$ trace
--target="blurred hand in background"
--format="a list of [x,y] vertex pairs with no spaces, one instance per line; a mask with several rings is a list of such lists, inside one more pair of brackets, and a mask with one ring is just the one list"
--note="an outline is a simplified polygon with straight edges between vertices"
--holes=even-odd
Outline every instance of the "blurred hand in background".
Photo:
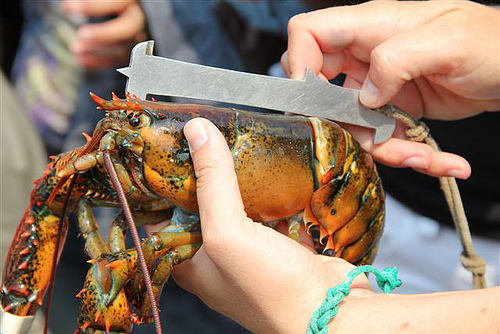
[[[146,28],[146,18],[137,0],[104,1],[100,2],[77,0],[64,0],[61,4],[62,11],[69,14],[78,14],[90,18],[90,22],[79,27],[76,41],[71,46],[71,50],[75,55],[79,63],[84,67],[90,69],[117,67],[128,64],[131,50],[135,44],[146,39],[147,35]],[[101,18],[102,22],[94,23],[92,18]]]

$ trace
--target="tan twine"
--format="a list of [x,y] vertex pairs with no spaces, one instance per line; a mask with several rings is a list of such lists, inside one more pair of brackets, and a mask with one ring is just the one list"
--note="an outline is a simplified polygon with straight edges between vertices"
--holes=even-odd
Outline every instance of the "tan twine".
[[[485,278],[486,266],[485,260],[477,254],[474,248],[470,230],[458,187],[455,178],[451,177],[439,177],[440,185],[445,197],[458,235],[463,249],[460,258],[461,262],[465,269],[472,273],[473,277],[473,288],[476,289],[486,288],[487,286]],[[407,113],[391,104],[388,104],[376,110],[391,118],[398,120],[407,126],[406,137],[412,141],[425,143],[437,151],[441,151],[437,143],[432,137],[426,124],[417,120]]]

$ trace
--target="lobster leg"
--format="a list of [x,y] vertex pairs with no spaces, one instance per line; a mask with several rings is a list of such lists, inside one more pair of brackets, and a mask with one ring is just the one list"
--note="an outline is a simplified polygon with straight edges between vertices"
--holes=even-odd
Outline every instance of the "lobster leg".
[[[100,329],[108,331],[111,327],[120,332],[128,332],[131,327],[128,304],[124,292],[117,295],[114,301],[110,306],[106,305],[105,294],[106,290],[110,288],[111,284],[110,277],[107,273],[106,265],[108,262],[100,261],[93,264],[89,270],[86,277],[83,290],[76,296],[83,299],[79,307],[78,322],[78,329],[79,333],[94,332],[93,329]],[[100,257],[105,253],[109,253],[109,248],[103,239],[99,231],[97,222],[93,214],[90,203],[86,200],[82,200],[78,205],[77,214],[80,231],[86,240],[85,247],[87,252],[92,259]]]
[[127,228],[127,224],[124,217],[122,213],[119,213],[115,218],[111,224],[109,232],[109,236],[108,241],[111,252],[120,252],[126,250],[125,241],[125,233]]
[[[86,251],[92,259],[93,264],[87,275],[84,287],[77,297],[82,297],[82,302],[80,306],[78,320],[78,329],[83,332],[97,329],[106,330],[113,329],[120,332],[128,332],[131,326],[130,311],[125,293],[121,288],[133,275],[136,270],[137,257],[134,250],[125,251],[124,233],[127,228],[122,214],[118,214],[112,224],[109,247],[104,241],[98,229],[98,225],[92,211],[91,203],[87,200],[82,200],[78,206],[78,220],[80,229],[86,240]],[[167,210],[159,212],[134,213],[134,216],[140,224],[155,223],[168,219],[171,215]],[[119,266],[122,261],[127,264]],[[119,253],[107,254],[111,251]]]
[[[148,268],[151,268],[154,260],[158,258],[162,257],[172,249],[180,246],[197,244],[201,243],[201,232],[193,232],[185,231],[177,232],[175,228],[183,228],[183,226],[168,226],[163,230],[153,234],[142,242],[142,246],[146,260],[148,263]],[[131,295],[136,296],[143,296],[145,289],[143,282],[142,275],[138,272],[136,272],[131,282]]]
[[300,239],[299,232],[301,224],[303,221],[303,214],[302,212],[298,214],[291,217],[287,219],[288,229],[288,236],[292,239],[300,243]]
[[88,201],[85,199],[79,202],[77,210],[77,218],[79,226],[80,231],[86,240],[85,245],[85,249],[89,256],[93,259],[98,257],[103,253],[109,253],[109,248],[102,236],[99,230],[98,224],[92,212],[92,209]]
[[[137,252],[133,249],[129,249],[125,251],[109,254],[101,254],[94,262],[92,267],[89,271],[85,284],[84,293],[87,294],[89,290],[92,290],[92,294],[86,296],[92,300],[87,302],[87,298],[82,298],[82,303],[80,309],[82,320],[78,323],[83,326],[88,322],[91,327],[100,328],[104,325],[92,320],[96,313],[102,314],[105,308],[108,313],[114,308],[119,308],[124,307],[121,300],[125,298],[123,288],[128,281],[133,277],[129,295],[134,296],[141,296],[145,293],[142,284],[142,277],[137,268]],[[181,246],[186,246],[196,245],[201,243],[201,232],[162,232],[153,234],[150,238],[143,239],[142,246],[149,268],[152,268],[154,260],[162,257],[171,250]],[[115,323],[110,321],[109,325],[113,328]],[[182,255],[187,252],[182,247]],[[187,254],[194,254],[195,250]],[[126,310],[129,312],[128,304]],[[185,260],[181,255],[180,259]],[[120,329],[124,331],[125,327]]]
[[[151,277],[156,301],[159,301],[163,287],[170,275],[174,265],[178,264],[184,261],[184,260],[192,258],[201,246],[201,244],[190,244],[177,247],[163,256],[158,262]],[[143,298],[137,299],[141,304],[137,304],[139,310],[140,309],[138,322],[148,323],[152,321],[152,316],[151,318],[152,310],[149,296],[144,290]]]
[[[176,207],[173,211],[173,215],[169,225],[163,227],[160,233],[152,233],[149,242],[150,242],[160,234],[160,241],[163,237],[163,245],[158,242],[155,246],[150,243],[149,247],[143,247],[143,252],[149,255],[145,255],[146,259],[157,258],[161,258],[166,251],[160,253],[152,254],[150,249],[163,249],[167,251],[172,247],[176,247],[177,246],[170,243],[172,242],[164,238],[171,238],[172,236],[189,235],[184,233],[192,233],[199,230],[199,218],[197,215]],[[143,299],[141,298],[145,293],[142,276],[139,272],[136,272],[128,288],[130,297],[135,295],[136,299],[131,299],[132,303],[139,309]],[[151,267],[148,263],[148,268],[152,268]],[[165,279],[168,279],[168,275]]]
[[[128,228],[127,224],[124,217],[122,213],[119,213],[115,218],[111,224],[109,235],[109,247],[112,252],[118,252],[126,250],[125,243],[125,233]],[[169,210],[155,211],[139,211],[133,212],[134,223],[135,222],[137,226],[149,225],[153,225],[169,220],[172,216],[172,212],[168,209]]]

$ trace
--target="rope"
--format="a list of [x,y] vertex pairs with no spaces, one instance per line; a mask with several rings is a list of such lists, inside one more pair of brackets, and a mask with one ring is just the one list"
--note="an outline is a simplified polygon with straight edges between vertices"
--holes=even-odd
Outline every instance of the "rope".
[[[453,220],[456,230],[461,242],[463,250],[460,256],[461,262],[465,269],[472,273],[473,277],[473,285],[474,289],[486,288],[487,286],[485,278],[486,264],[484,260],[475,251],[467,219],[456,180],[452,177],[439,177],[440,185],[443,192]],[[441,151],[438,145],[429,133],[429,129],[423,122],[415,120],[412,116],[391,104],[388,104],[376,110],[405,124],[407,128],[406,133],[407,138],[412,141],[425,143],[437,151]]]
[[327,333],[329,323],[336,315],[338,311],[338,305],[350,292],[350,286],[357,275],[364,273],[372,272],[375,276],[379,287],[384,293],[389,293],[402,284],[401,280],[396,277],[398,272],[396,267],[390,268],[385,268],[384,270],[380,271],[371,266],[367,265],[354,268],[346,275],[346,277],[342,283],[332,288],[328,289],[325,300],[321,306],[313,313],[307,332],[308,334]]

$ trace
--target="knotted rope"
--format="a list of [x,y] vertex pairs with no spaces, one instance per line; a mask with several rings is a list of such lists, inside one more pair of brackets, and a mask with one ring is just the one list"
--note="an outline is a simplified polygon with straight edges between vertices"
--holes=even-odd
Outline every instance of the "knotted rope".
[[[485,277],[486,265],[484,259],[477,254],[474,248],[470,230],[458,187],[455,178],[451,177],[439,177],[440,184],[453,219],[454,225],[462,245],[463,251],[460,257],[462,265],[473,274],[473,285],[474,289],[487,288]],[[406,135],[408,139],[412,141],[425,143],[437,151],[441,151],[438,145],[429,133],[428,127],[422,122],[415,119],[409,114],[391,104],[388,104],[376,110],[384,114],[389,117],[400,121],[407,126]]]
[[397,278],[398,271],[396,267],[390,268],[385,268],[384,270],[380,271],[371,266],[367,265],[354,268],[346,275],[346,277],[342,283],[328,290],[325,300],[321,306],[313,313],[307,332],[308,334],[327,333],[328,329],[328,325],[332,318],[335,317],[338,311],[338,305],[350,292],[350,286],[355,278],[357,276],[363,273],[371,273],[375,274],[376,280],[379,287],[385,293],[389,293],[402,284],[401,280]]

